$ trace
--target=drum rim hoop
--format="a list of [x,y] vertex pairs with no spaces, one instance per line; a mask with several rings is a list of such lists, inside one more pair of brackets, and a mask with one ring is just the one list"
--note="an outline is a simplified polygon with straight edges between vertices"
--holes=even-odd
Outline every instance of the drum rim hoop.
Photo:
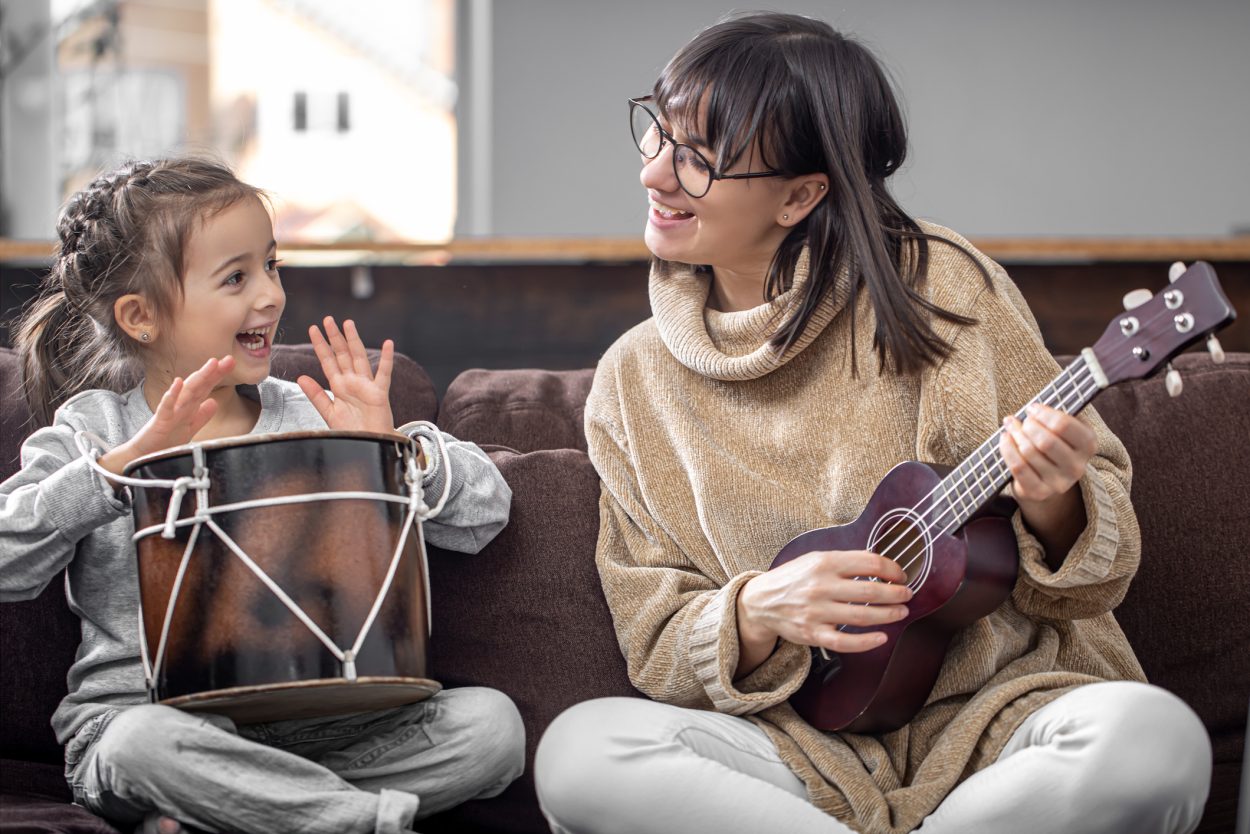
[[210,690],[162,699],[157,703],[164,705],[181,708],[201,706],[227,698],[235,698],[293,690],[348,686],[408,688],[436,693],[442,690],[442,684],[432,679],[394,676],[362,676],[350,681],[341,677],[279,682],[268,684],[255,684]]
[[122,475],[129,476],[137,470],[151,463],[190,455],[196,446],[208,452],[224,449],[239,448],[254,445],[313,439],[341,439],[370,440],[382,443],[410,443],[412,438],[396,433],[336,430],[305,430],[289,432],[273,432],[233,436],[183,444],[139,457],[125,466]]

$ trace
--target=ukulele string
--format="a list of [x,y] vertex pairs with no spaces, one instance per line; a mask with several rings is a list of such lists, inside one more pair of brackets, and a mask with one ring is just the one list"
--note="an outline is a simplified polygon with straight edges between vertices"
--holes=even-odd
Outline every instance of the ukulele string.
[[[965,477],[953,484],[947,483],[951,478],[944,478],[908,512],[920,521],[922,538],[928,535],[947,513],[955,511],[959,507],[950,500],[953,493],[961,501],[972,494],[973,488],[981,488],[980,494],[973,497],[974,505],[992,490],[993,470],[984,469],[984,463],[997,454],[998,441],[1004,430],[1000,428],[969,456],[969,460],[976,459],[970,468],[970,474],[980,471],[975,482],[969,483]],[[1054,381],[1046,386],[1033,402],[1038,402],[1047,397],[1046,390],[1054,388],[1053,394],[1060,396],[1059,407],[1065,411],[1072,403],[1068,401],[1071,393],[1076,395],[1074,402],[1079,402],[1084,393],[1082,383],[1094,379],[1088,369],[1083,360],[1078,360],[1071,365]],[[922,514],[919,510],[939,489],[945,488],[939,498],[945,501],[945,505],[932,506]],[[956,511],[953,522],[936,535],[940,537],[960,522]],[[891,532],[906,519],[905,514],[883,533],[883,537]],[[897,562],[906,553],[906,549],[897,557],[888,557],[889,547],[879,553]],[[1027,405],[1016,413],[1017,419],[1024,420],[1027,416]],[[926,514],[940,508],[940,513],[929,522],[925,520]],[[981,483],[989,474],[991,488],[985,488]],[[903,567],[905,571],[916,560],[914,555]],[[1064,391],[1074,383],[1076,389],[1072,392]],[[968,487],[959,495],[958,486]],[[911,540],[906,547],[910,548],[917,540]],[[1061,381],[1063,385],[1054,389],[1055,383]],[[1001,464],[1001,457],[994,467]]]
[[[1085,393],[1084,384],[1094,379],[1092,371],[1083,357],[1079,357],[1053,381],[1046,386],[1034,401],[1044,399],[1047,389],[1051,388],[1064,377],[1069,377],[1054,393],[1059,394],[1071,383],[1075,383],[1076,399],[1069,403],[1067,393],[1063,394],[1059,404],[1060,410],[1071,413],[1070,406],[1080,407],[1092,400],[1098,389],[1096,380],[1091,389],[1092,395],[1082,402]],[[1116,353],[1103,368],[1118,377],[1120,371],[1136,362],[1145,361],[1126,351]],[[1004,430],[1000,429],[968,458],[978,456],[976,466],[981,466],[990,457],[997,453],[997,440]],[[1148,330],[1173,313],[1169,310],[1164,309],[1144,321],[1141,329]],[[994,478],[990,478],[990,488],[981,491],[973,500],[974,506],[994,489]],[[954,520],[938,533],[937,538],[962,523],[956,512]],[[911,509],[913,513],[944,483],[944,479]],[[977,482],[970,485],[964,479],[962,483],[966,486],[981,488],[981,480],[993,470],[985,470],[977,478]],[[946,512],[934,518],[934,524],[924,528],[923,534],[928,534]],[[903,567],[905,571],[923,552],[923,547],[920,553],[916,554]],[[1024,421],[1027,410],[1023,408],[1016,415],[1017,419]],[[993,463],[993,469],[1000,469],[1003,463],[1001,458]],[[951,490],[948,489],[941,497],[949,498]],[[972,489],[964,491],[964,496],[971,495]],[[947,511],[955,508],[947,506]],[[923,513],[918,516],[923,519]]]
[[[1097,393],[1098,385],[1084,357],[1079,357],[1030,402],[1038,402],[1044,398],[1047,389],[1054,388],[1056,382],[1063,382],[1053,393],[1060,396],[1059,409],[1068,413],[1069,406],[1082,404],[1085,383],[1093,381],[1093,393]],[[971,495],[973,488],[980,488],[982,492],[974,498],[974,504],[991,492],[994,478],[990,478],[990,489],[984,488],[980,481],[993,470],[983,470],[974,483],[968,484],[965,479],[948,486],[945,477],[911,508],[912,515],[940,489],[947,485],[940,498],[949,499],[955,487],[961,484],[968,487],[963,496]],[[922,522],[921,535],[907,542],[898,557],[888,557],[897,563],[917,543],[921,549],[900,567],[905,571],[926,551],[925,537],[941,521],[942,517],[956,509],[947,499],[946,505],[930,525],[924,526],[925,513],[916,515]],[[972,469],[981,466],[997,452],[997,443],[1004,430],[1000,428],[968,457],[977,459]],[[1104,371],[1118,377],[1120,372],[1143,359],[1123,351],[1104,364]],[[1143,322],[1142,329],[1148,329],[1173,313],[1165,308]],[[934,538],[939,538],[961,523],[958,512],[953,512],[953,518]],[[903,515],[883,533],[882,537],[890,533],[906,520],[907,515]],[[1069,394],[1062,392],[1070,385],[1074,385],[1075,400],[1068,402]],[[1027,416],[1027,405],[1014,415],[1022,422]],[[900,539],[896,539],[879,554],[885,556]],[[880,581],[878,577],[855,577],[856,580]],[[1003,462],[1001,458],[993,463],[993,469],[999,469]],[[838,627],[839,631],[845,630],[847,623]],[[849,603],[864,605],[871,603]]]
[[[1061,410],[1067,411],[1070,406],[1080,404],[1085,393],[1084,384],[1093,381],[1093,390],[1097,390],[1097,383],[1083,358],[1072,363],[1031,402],[1038,402],[1045,398],[1047,389],[1054,389],[1052,394],[1060,396],[1058,404]],[[915,544],[920,544],[920,550],[900,566],[905,572],[926,550],[925,538],[946,514],[955,510],[956,506],[947,501],[941,512],[928,524],[924,523],[925,513],[917,514],[922,526],[921,535],[907,542],[902,552],[895,556],[887,556],[891,548],[898,544],[898,538],[878,554],[899,562]],[[1001,427],[968,458],[978,458],[973,467],[979,467],[997,452],[997,442],[1003,431]],[[983,469],[976,482],[970,485],[965,479],[957,482],[956,486],[960,484],[981,489],[981,493],[974,500],[974,504],[993,490],[984,488],[981,481],[993,471]],[[947,482],[944,478],[911,508],[912,515]],[[958,512],[953,512],[953,519],[934,537],[939,538],[961,523]],[[904,515],[894,522],[881,536],[886,536],[904,522],[908,516]],[[1015,414],[1017,419],[1024,420],[1027,416],[1027,405]],[[952,492],[952,484],[947,486],[940,498],[948,499]],[[876,577],[855,577],[856,580],[881,581]],[[844,630],[848,624],[838,626],[839,631]],[[1002,463],[1001,458],[995,463],[995,469]],[[971,494],[971,488],[964,492],[964,496]],[[1055,388],[1055,382],[1063,382],[1059,387]],[[1070,386],[1074,386],[1073,390],[1066,391]],[[850,603],[864,605],[872,603]],[[990,477],[991,488],[994,479]]]

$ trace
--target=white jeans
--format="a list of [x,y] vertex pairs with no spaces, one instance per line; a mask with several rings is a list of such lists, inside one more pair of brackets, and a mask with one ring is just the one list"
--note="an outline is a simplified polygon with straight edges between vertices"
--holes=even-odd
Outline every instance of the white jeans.
[[[577,704],[556,719],[541,740],[534,765],[537,790],[544,813],[556,834],[627,834],[686,832],[770,832],[838,834],[852,830],[809,803],[804,785],[783,762],[767,734],[743,718],[628,698],[607,698]],[[1011,738],[996,762],[960,783],[918,829],[925,834],[998,834],[1005,832],[1088,834],[1182,834],[1198,826],[1209,788],[1212,764],[1211,745],[1201,721],[1186,704],[1167,691],[1141,683],[1109,682],[1084,686],[1058,698],[1029,717]]]
[[138,705],[88,721],[67,746],[67,774],[77,803],[119,824],[133,824],[155,810],[204,830],[265,834],[398,834],[411,830],[412,821],[471,799],[496,795],[520,774],[524,765],[524,730],[517,709],[505,695],[493,689],[470,687],[444,690],[426,701],[385,711],[316,719],[304,719],[238,727],[225,717],[184,713],[168,706]]

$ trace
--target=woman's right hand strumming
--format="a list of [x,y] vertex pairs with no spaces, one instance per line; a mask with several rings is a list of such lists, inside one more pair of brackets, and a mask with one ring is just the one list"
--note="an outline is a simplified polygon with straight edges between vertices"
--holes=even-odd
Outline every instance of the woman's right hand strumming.
[[[736,679],[751,673],[771,655],[779,638],[799,644],[822,647],[838,653],[864,652],[884,643],[886,635],[880,631],[850,633],[838,629],[841,625],[872,626],[895,622],[907,616],[906,604],[912,596],[903,571],[896,562],[867,551],[813,551],[747,581],[738,595],[737,610],[740,650]],[[855,577],[876,577],[884,581],[866,581]]]
[[101,467],[120,476],[129,463],[145,455],[189,442],[209,421],[217,410],[217,402],[210,397],[217,386],[233,368],[235,361],[231,356],[212,358],[185,379],[177,377],[163,395],[152,417],[134,437],[103,455],[99,461]]

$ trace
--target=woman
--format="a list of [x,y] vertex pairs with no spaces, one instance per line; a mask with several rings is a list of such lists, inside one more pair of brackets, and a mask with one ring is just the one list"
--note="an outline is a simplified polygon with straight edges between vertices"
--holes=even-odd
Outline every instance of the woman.
[[800,532],[854,520],[887,470],[904,459],[960,462],[1058,373],[1023,300],[1001,269],[950,230],[911,219],[888,194],[884,182],[905,158],[902,117],[882,70],[867,50],[818,21],[776,13],[730,18],[701,33],[667,65],[650,96],[629,103],[650,206],[646,242],[656,258],[649,287],[654,317],[625,334],[601,361],[585,414],[590,454],[603,480],[598,565],[632,680],[651,700],[605,699],[577,705],[555,721],[540,744],[535,772],[543,809],[556,832],[765,831],[812,832],[1190,831],[1199,822],[1210,774],[1210,746],[1197,715],[1168,692],[1149,686],[1112,614],[1137,567],[1140,539],[1128,496],[1129,462],[1123,448],[1091,410],[1081,420],[1047,408],[1008,422],[999,448],[1013,475],[1020,576],[1007,602],[956,635],[929,700],[908,725],[880,735],[817,731],[786,702],[808,674],[813,646],[848,655],[881,645],[886,636],[873,628],[906,617],[909,594],[900,565],[875,553],[818,550],[768,571],[779,549]]

